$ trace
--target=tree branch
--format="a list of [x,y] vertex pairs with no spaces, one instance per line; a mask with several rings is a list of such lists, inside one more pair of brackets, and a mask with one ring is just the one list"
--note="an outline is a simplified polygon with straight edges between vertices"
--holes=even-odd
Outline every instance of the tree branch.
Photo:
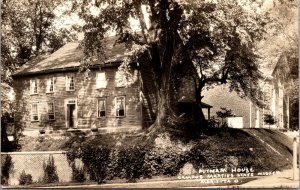
[[143,39],[144,39],[145,43],[149,43],[148,36],[147,32],[146,34],[147,29],[146,24],[141,8],[141,2],[140,0],[136,2],[135,1],[134,7],[135,5],[135,10],[138,17],[139,22],[141,27]]

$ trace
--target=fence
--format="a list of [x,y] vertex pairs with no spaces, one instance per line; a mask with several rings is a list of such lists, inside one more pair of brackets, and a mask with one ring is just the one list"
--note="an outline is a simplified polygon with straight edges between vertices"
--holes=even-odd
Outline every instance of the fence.
[[58,173],[59,182],[70,182],[72,179],[72,169],[67,161],[67,157],[66,152],[62,151],[51,151],[47,152],[19,152],[1,153],[1,169],[4,163],[5,157],[10,156],[12,161],[12,163],[9,172],[8,185],[19,185],[19,181],[20,175],[24,170],[26,174],[31,174],[33,182],[40,182],[44,175],[43,164],[48,162],[50,156],[52,156],[54,160],[54,164],[56,167],[57,175]]

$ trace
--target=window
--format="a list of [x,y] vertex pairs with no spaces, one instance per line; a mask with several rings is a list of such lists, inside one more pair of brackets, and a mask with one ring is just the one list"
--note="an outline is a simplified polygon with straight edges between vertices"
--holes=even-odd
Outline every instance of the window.
[[125,115],[125,97],[116,97],[116,116],[119,117],[124,117]]
[[99,88],[106,88],[107,86],[107,82],[105,72],[98,72],[96,78],[96,87]]
[[38,110],[38,103],[32,103],[31,108],[31,121],[39,121]]
[[38,84],[37,79],[34,79],[30,81],[30,84],[31,94],[38,94]]
[[103,98],[99,99],[98,100],[98,110],[97,108],[98,112],[98,118],[105,117],[106,115],[106,100]]
[[72,74],[71,76],[67,76],[66,83],[66,90],[69,91],[74,91],[75,90],[75,86],[74,77]]
[[46,93],[53,93],[54,91],[54,80],[55,79],[51,78],[47,80]]
[[123,72],[117,71],[115,74],[115,86],[118,87],[124,87],[125,85],[125,81],[126,83],[125,78],[125,74]]
[[135,83],[138,79],[138,71],[136,70],[132,70],[126,71],[118,70],[117,72],[116,70],[115,77],[115,87],[124,87],[129,86]]
[[55,120],[54,109],[54,103],[52,102],[48,102],[48,120]]

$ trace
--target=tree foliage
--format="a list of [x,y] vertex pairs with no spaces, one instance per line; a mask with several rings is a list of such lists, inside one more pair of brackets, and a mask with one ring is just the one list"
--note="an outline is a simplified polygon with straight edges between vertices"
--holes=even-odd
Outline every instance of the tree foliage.
[[[62,6],[65,1],[57,0],[52,1],[42,0],[21,0],[23,1],[14,0],[6,1],[4,0],[1,4],[1,51],[1,112],[1,128],[3,137],[6,137],[7,118],[13,117],[14,107],[13,101],[14,94],[12,88],[12,80],[11,76],[18,68],[32,59],[42,54],[52,53],[66,43],[74,38],[73,29],[67,29],[57,28],[54,24],[55,19],[57,19],[55,12],[58,7]],[[5,140],[5,145],[2,143],[4,147],[8,147],[8,140]],[[15,129],[19,127],[15,125]]]
[[234,114],[232,110],[225,107],[220,107],[220,111],[218,111],[216,112],[217,116],[218,117],[224,119],[225,118],[234,116]]
[[[165,125],[169,117],[176,116],[173,105],[176,105],[176,100],[170,96],[175,90],[173,84],[174,78],[179,78],[179,82],[184,76],[179,71],[189,72],[181,68],[189,68],[194,78],[196,92],[195,96],[200,110],[201,110],[201,91],[205,85],[229,83],[231,88],[244,96],[249,97],[259,105],[261,94],[258,87],[258,81],[262,78],[257,60],[258,56],[255,50],[255,43],[261,38],[268,20],[266,16],[260,13],[254,5],[255,1],[251,2],[243,1],[239,2],[219,0],[215,1],[195,1],[183,0],[173,1],[169,0],[155,1],[140,0],[136,1],[118,1],[104,0],[86,1],[73,3],[73,9],[79,8],[81,17],[87,22],[84,27],[85,35],[84,42],[85,52],[88,58],[104,57],[105,53],[105,36],[112,31],[120,37],[115,43],[126,43],[131,61],[138,60],[143,55],[148,57],[149,63],[141,63],[139,65],[148,64],[153,72],[152,79],[154,83],[157,102],[156,125]],[[131,26],[134,20],[137,24],[138,29]],[[198,72],[194,73],[195,66]]]
[[270,21],[271,23],[267,29],[268,33],[264,35],[264,39],[259,43],[258,47],[262,57],[261,62],[265,62],[263,70],[266,75],[270,75],[272,72],[276,64],[280,62],[280,57],[283,56],[287,58],[287,62],[289,69],[288,73],[284,76],[280,76],[282,81],[286,81],[285,93],[289,95],[290,117],[290,125],[292,129],[298,129],[299,123],[299,111],[298,74],[298,65],[299,61],[298,54],[298,2],[293,0],[287,1],[273,0],[273,3],[269,6],[266,2],[264,6],[270,15]]
[[56,18],[55,12],[56,8],[62,5],[63,1],[59,0],[50,1],[44,0],[24,0],[22,1],[12,0],[10,1],[4,1],[1,5],[2,28],[1,37],[1,55],[2,69],[1,73],[2,81],[11,82],[10,76],[17,68],[33,58],[41,54],[50,53],[58,49],[68,41],[72,39],[72,36],[70,30],[60,29],[54,26],[54,21]]
[[264,121],[266,124],[273,125],[277,122],[276,121],[273,115],[269,114],[265,114],[264,117]]
[[298,48],[298,10],[297,1],[292,0],[288,1],[272,0],[273,4],[264,3],[263,8],[264,6],[265,11],[269,13],[269,21],[270,23],[266,29],[267,33],[263,37],[263,38],[258,45],[258,47],[262,57],[261,62],[263,62],[265,67],[264,72],[269,75],[272,70],[277,62],[280,55],[285,54],[295,58],[299,57],[298,56],[297,52]]
[[44,160],[43,165],[43,170],[44,174],[42,180],[42,182],[47,183],[52,183],[59,182],[59,179],[56,166],[54,161],[54,157],[51,155],[50,155],[48,160],[46,163]]

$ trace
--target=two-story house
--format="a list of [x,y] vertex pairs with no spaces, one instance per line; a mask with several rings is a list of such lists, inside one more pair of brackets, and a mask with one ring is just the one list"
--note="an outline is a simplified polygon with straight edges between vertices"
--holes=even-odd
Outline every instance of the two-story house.
[[118,68],[122,62],[124,55],[125,47],[121,44],[114,45],[114,37],[108,40],[107,59],[103,62],[98,61],[91,64],[88,70],[81,72],[80,62],[84,55],[79,42],[72,42],[67,44],[52,54],[37,60],[32,61],[26,64],[13,75],[14,81],[14,87],[16,94],[17,108],[15,116],[16,124],[20,125],[26,129],[41,129],[41,128],[54,130],[59,129],[82,129],[94,127],[97,128],[104,128],[109,131],[118,130],[118,131],[136,129],[142,127],[142,109],[140,97],[140,85],[138,71],[135,66],[137,65],[132,62],[132,78],[129,87],[122,79],[123,75],[119,73]]
[[[100,59],[93,62],[87,66],[88,70],[84,70],[81,64],[84,54],[79,42],[72,42],[67,44],[52,54],[29,62],[24,65],[13,75],[14,81],[14,87],[16,94],[17,107],[15,117],[16,125],[22,126],[24,130],[70,130],[79,129],[83,130],[87,129],[96,128],[101,131],[114,132],[137,130],[151,125],[155,120],[155,106],[156,102],[153,88],[152,73],[151,68],[146,64],[142,64],[144,60],[139,60],[140,63],[131,63],[130,79],[124,79],[125,75],[118,68],[125,57],[125,44],[115,44],[116,37],[110,37],[106,39],[106,58]],[[194,97],[193,89],[190,84],[183,83],[179,91],[178,96],[190,97]],[[140,71],[143,70],[148,74],[140,75]]]

